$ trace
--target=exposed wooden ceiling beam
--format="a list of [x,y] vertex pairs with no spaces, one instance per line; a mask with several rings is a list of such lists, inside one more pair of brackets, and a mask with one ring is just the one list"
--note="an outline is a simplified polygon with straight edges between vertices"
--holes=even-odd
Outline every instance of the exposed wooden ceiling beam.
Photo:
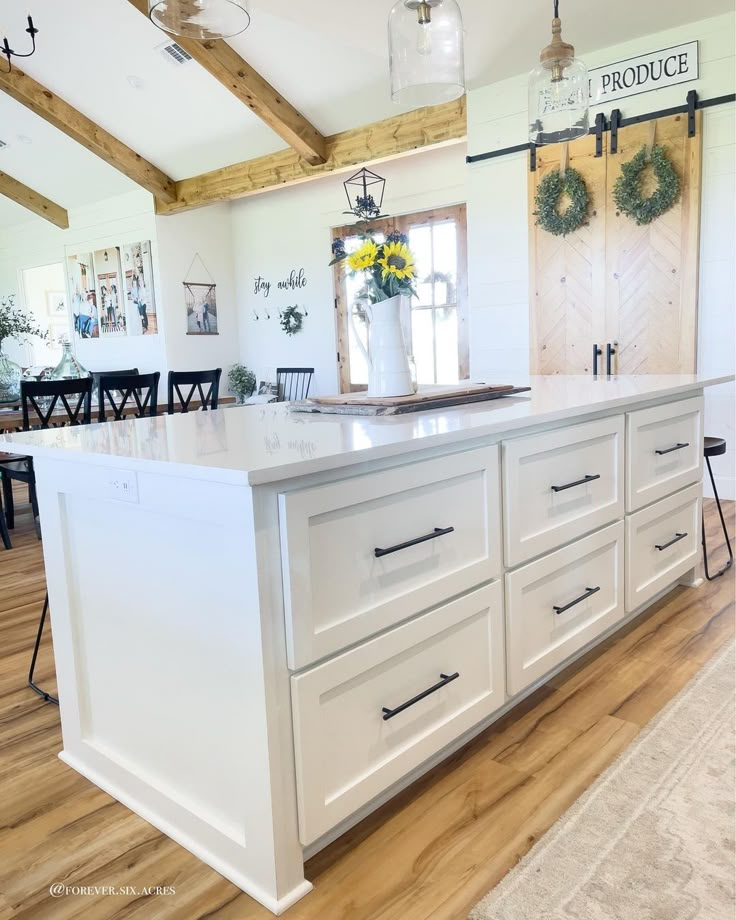
[[[305,160],[312,165],[324,162],[326,158],[325,137],[287,101],[225,41],[200,41],[172,35],[173,40],[224,86],[249,108]],[[148,17],[148,0],[128,0],[133,6]]]
[[422,150],[462,142],[467,135],[466,103],[464,97],[456,101],[418,110],[334,135],[326,138],[327,159],[324,164],[309,166],[292,150],[281,151],[176,182],[177,200],[172,203],[157,201],[157,213],[166,214],[187,210],[216,202],[241,198],[271,189],[309,181],[328,174],[348,171],[360,165],[379,163]]
[[67,229],[69,225],[68,213],[65,209],[29,187],[5,173],[0,172],[0,194],[6,197],[62,229]]
[[0,89],[117,169],[161,200],[167,202],[174,202],[176,195],[173,180],[134,151],[119,141],[90,119],[14,66],[10,72],[0,69]]

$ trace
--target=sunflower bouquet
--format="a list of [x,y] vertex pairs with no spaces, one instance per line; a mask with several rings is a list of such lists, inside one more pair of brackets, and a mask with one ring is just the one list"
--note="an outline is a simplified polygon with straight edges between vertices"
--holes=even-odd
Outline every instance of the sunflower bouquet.
[[413,286],[415,275],[414,257],[408,245],[408,237],[395,229],[388,234],[383,242],[377,242],[369,230],[363,236],[363,241],[357,249],[349,253],[345,249],[344,241],[339,239],[334,242],[332,248],[334,258],[329,264],[344,263],[347,273],[353,277],[363,275],[365,282],[365,291],[368,298],[373,304],[401,294],[417,296]]

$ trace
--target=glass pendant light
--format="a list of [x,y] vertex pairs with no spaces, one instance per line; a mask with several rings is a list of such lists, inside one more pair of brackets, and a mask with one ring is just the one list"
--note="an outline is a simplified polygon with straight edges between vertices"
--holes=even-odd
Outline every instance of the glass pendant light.
[[392,100],[415,108],[451,101],[465,94],[463,28],[461,11],[456,0],[396,0],[389,17],[389,44]]
[[149,0],[149,16],[152,22],[165,32],[184,37],[202,41],[222,39],[234,36],[244,31],[250,23],[250,15],[247,9],[246,0]]
[[570,141],[587,134],[589,129],[589,84],[587,70],[583,62],[575,58],[575,48],[563,41],[561,35],[561,21],[559,17],[559,0],[554,0],[554,17],[552,23],[552,42],[540,52],[540,64],[529,74],[529,103],[530,141],[537,145]]

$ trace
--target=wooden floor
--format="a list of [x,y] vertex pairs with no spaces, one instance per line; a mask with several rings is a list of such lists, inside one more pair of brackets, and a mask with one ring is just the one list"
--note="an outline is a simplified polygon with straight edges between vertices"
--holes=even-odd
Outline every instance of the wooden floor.
[[[730,575],[697,589],[679,588],[636,623],[545,686],[509,715],[314,859],[306,867],[316,889],[287,913],[289,920],[458,920],[501,878],[734,632],[734,583]],[[58,708],[40,701],[26,686],[26,674],[45,589],[40,547],[27,512],[19,514],[12,553],[0,551],[0,918],[62,919],[67,918],[150,918],[166,920],[263,920],[271,915],[216,873],[56,759],[61,746]],[[48,887],[54,883],[84,886],[175,887],[175,894],[150,898],[136,893],[71,895],[51,899]],[[50,642],[46,638],[38,678],[43,686],[55,690]],[[706,504],[711,543],[723,555],[713,502]],[[734,503],[726,503],[728,523],[733,534]]]

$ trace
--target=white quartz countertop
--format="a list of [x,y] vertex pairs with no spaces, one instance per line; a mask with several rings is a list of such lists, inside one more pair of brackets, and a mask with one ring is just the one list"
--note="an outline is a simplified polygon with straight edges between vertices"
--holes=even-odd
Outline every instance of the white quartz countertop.
[[261,484],[403,454],[425,448],[452,445],[489,435],[498,436],[562,420],[574,420],[602,410],[621,408],[663,397],[683,398],[704,387],[731,382],[734,376],[674,375],[636,375],[596,379],[589,376],[536,376],[512,380],[515,386],[530,385],[530,393],[461,407],[382,418],[291,413],[287,404],[225,408],[221,410],[21,433],[0,436],[0,449],[62,460],[80,460],[131,469],[234,483]]

